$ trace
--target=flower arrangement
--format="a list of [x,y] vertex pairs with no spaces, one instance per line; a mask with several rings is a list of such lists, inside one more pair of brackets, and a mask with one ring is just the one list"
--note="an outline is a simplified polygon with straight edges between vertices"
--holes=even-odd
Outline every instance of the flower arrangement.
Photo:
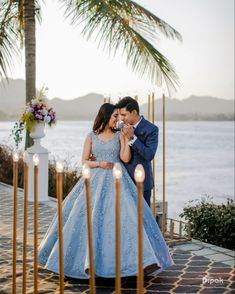
[[25,110],[22,114],[20,118],[20,120],[25,126],[28,131],[31,131],[35,123],[40,122],[44,122],[48,124],[50,126],[54,123],[56,118],[55,113],[51,107],[50,109],[47,103],[45,95],[45,90],[47,89],[42,88],[42,90],[40,90],[39,94],[36,98],[31,100],[27,105]]
[[22,133],[24,129],[24,128],[30,132],[31,132],[35,124],[40,122],[44,122],[44,123],[49,125],[50,126],[56,122],[56,115],[53,109],[48,106],[47,100],[45,94],[48,89],[43,87],[39,92],[39,94],[29,102],[28,102],[24,111],[21,115],[19,121],[15,123],[15,124],[12,131],[13,138],[15,142],[16,146],[17,149],[22,140]]

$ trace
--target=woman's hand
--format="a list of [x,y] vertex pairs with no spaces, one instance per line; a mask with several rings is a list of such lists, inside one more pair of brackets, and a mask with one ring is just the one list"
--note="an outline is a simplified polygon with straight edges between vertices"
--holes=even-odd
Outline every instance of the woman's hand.
[[124,141],[122,142],[126,142],[124,143],[127,144],[129,140],[126,136],[124,131],[122,127],[120,134],[120,139]]
[[112,169],[114,165],[112,162],[104,161],[100,161],[99,163],[99,167],[105,169]]

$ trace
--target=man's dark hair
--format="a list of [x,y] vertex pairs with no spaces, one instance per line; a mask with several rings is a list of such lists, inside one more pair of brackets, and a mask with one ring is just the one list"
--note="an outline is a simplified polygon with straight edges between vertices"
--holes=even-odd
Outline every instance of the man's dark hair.
[[132,112],[134,110],[136,110],[139,115],[139,106],[137,101],[131,97],[129,96],[127,96],[123,98],[116,104],[116,108],[126,108],[127,111]]

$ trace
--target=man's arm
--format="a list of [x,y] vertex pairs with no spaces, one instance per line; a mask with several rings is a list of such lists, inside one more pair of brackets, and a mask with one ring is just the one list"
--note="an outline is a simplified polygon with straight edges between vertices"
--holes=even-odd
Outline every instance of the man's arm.
[[145,143],[141,142],[142,141],[137,138],[134,142],[131,147],[140,155],[146,160],[149,161],[153,160],[154,157],[157,149],[158,143],[158,127],[157,127],[153,129],[151,133],[147,136],[146,141]]

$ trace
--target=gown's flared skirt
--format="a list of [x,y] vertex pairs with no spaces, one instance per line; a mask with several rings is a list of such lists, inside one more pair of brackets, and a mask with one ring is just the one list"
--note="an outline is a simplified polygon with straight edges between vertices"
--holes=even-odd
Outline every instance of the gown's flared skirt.
[[[111,278],[115,276],[115,191],[113,175],[111,170],[95,168],[91,170],[91,198],[92,220],[93,240],[94,262],[96,276]],[[85,190],[84,180],[81,178],[63,202],[63,240],[64,262],[64,275],[75,278],[85,279],[89,279],[89,264],[88,245]],[[136,187],[131,179],[124,166],[122,166],[123,174],[121,181],[121,277],[137,275],[138,269],[138,237],[137,232],[138,228],[137,211],[137,194]],[[143,213],[144,217],[143,222],[143,261],[144,269],[154,265],[158,272],[174,264],[169,251],[156,222],[152,216],[152,212],[143,199]],[[57,214],[56,214],[39,248],[39,263],[44,265],[46,269],[58,273],[59,271],[59,250],[57,224]]]

